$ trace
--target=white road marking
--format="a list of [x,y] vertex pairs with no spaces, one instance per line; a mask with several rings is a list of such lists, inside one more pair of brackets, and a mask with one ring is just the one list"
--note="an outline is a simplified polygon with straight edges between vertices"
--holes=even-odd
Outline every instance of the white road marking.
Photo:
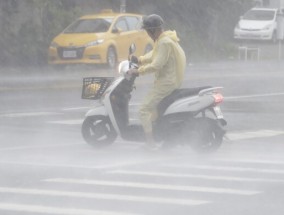
[[222,188],[207,187],[193,186],[181,186],[177,185],[161,184],[144,183],[132,182],[110,181],[88,180],[84,180],[68,178],[57,178],[53,179],[49,179],[43,180],[48,182],[65,183],[83,184],[94,185],[111,186],[128,187],[134,188],[153,189],[170,190],[179,191],[189,191],[198,192],[219,193],[225,194],[246,195],[253,195],[261,193],[261,191],[243,190],[234,189]]
[[[20,165],[29,166],[44,167],[63,168],[71,168],[84,169],[88,169],[99,170],[111,168],[120,167],[130,165],[138,164],[139,162],[132,163],[130,162],[119,162],[121,163],[116,162],[116,164],[112,164],[106,165],[108,164],[102,165],[90,166],[84,165],[80,165],[62,164],[55,164],[41,163],[23,162],[12,162],[6,161],[8,162],[3,161],[5,162],[0,162],[0,164],[9,165]],[[141,160],[140,164],[142,162]]]
[[[95,107],[91,105],[92,106],[78,107],[68,107],[60,109],[63,111],[69,111],[78,110],[82,110],[91,109]],[[142,104],[140,103],[130,103],[129,106],[139,106]]]
[[[69,144],[70,143],[64,144],[56,144],[42,145],[38,145],[24,146],[6,147],[0,148],[0,152],[3,151],[23,150],[32,149],[50,148],[64,147],[77,146],[82,145],[80,146],[84,146],[87,144],[83,142],[79,143],[75,143]],[[118,140],[114,143],[119,144],[119,147],[128,148],[138,149],[136,148],[139,146],[136,142],[132,142],[120,141]],[[106,151],[102,150],[101,150],[97,151],[96,150],[96,154],[103,154],[111,152],[107,150]],[[1,138],[1,133],[0,136]]]
[[[0,165],[17,165],[41,167],[45,167],[62,168],[72,168],[85,169],[102,170],[114,168],[121,168],[126,166],[130,166],[142,164],[150,162],[155,163],[165,160],[163,157],[159,158],[159,157],[152,158],[148,158],[146,161],[143,157],[139,160],[134,160],[136,161],[130,160],[122,161],[110,162],[110,164],[106,164],[104,163],[100,165],[100,164],[95,165],[90,164],[90,166],[86,165],[59,164],[55,163],[48,163],[30,162],[26,162],[4,161],[0,161]],[[105,152],[100,152],[103,153]]]
[[207,165],[192,165],[186,164],[188,165],[176,164],[169,164],[165,165],[161,165],[163,166],[177,168],[181,168],[198,169],[215,170],[228,171],[247,172],[267,173],[272,174],[270,173],[277,174],[284,174],[284,170],[282,169],[264,169],[258,168],[240,167],[233,167],[235,166],[229,167],[225,166]]
[[271,164],[284,165],[284,161],[270,160],[266,160],[262,159],[260,160],[256,159],[250,160],[252,159],[241,159],[235,160],[237,159],[232,160],[232,159],[219,158],[214,160],[218,161],[229,162],[247,163],[251,163],[266,164]]
[[[61,120],[51,121],[47,121],[47,123],[55,124],[70,125],[82,125],[82,124],[84,120],[85,119],[74,119],[72,120]],[[139,121],[139,119],[130,118],[129,121]]]
[[53,121],[49,121],[46,123],[56,124],[71,125],[82,125],[82,124],[84,120],[85,119],[75,119],[73,120],[61,120]]
[[279,135],[283,135],[284,133],[284,131],[276,130],[259,130],[257,131],[239,132],[230,132],[226,134],[226,137],[230,140],[239,140],[248,139],[264,137],[270,137]]
[[210,180],[218,180],[233,181],[237,181],[256,182],[275,182],[279,183],[279,182],[283,183],[284,181],[284,180],[273,179],[259,178],[238,177],[220,176],[222,175],[214,176],[210,175],[194,174],[181,174],[177,173],[157,172],[153,172],[137,171],[117,170],[113,170],[115,171],[110,171],[107,173],[112,174],[119,174],[132,175],[149,176],[160,177],[179,178],[194,178]]
[[146,196],[142,196],[111,194],[102,193],[80,192],[60,191],[56,190],[34,189],[17,188],[7,187],[0,187],[0,192],[3,193],[28,194],[26,195],[38,195],[67,197],[82,198],[87,198],[92,199],[122,201],[137,202],[152,203],[165,204],[182,205],[186,205],[191,206],[205,204],[210,203],[209,201],[195,200],[176,198],[163,198]]
[[139,214],[116,212],[107,211],[91,210],[73,208],[66,208],[50,207],[38,205],[24,204],[4,203],[0,203],[0,210],[10,211],[23,212],[33,213],[40,214],[47,214],[68,215],[137,215]]
[[60,115],[63,113],[53,112],[24,112],[22,113],[12,113],[0,114],[0,117],[8,117],[12,118],[21,117],[26,117],[41,116],[56,115]]
[[63,108],[62,111],[67,111],[80,110],[91,109],[90,105],[89,107],[77,107]]
[[256,94],[248,95],[232,96],[228,96],[223,99],[227,100],[236,100],[241,99],[252,98],[263,97],[278,96],[283,96],[284,94],[284,92],[280,92],[276,93],[270,93]]
[[70,146],[79,145],[83,145],[80,143],[74,143],[72,144],[64,144],[48,145],[42,145],[26,146],[12,147],[0,148],[0,151],[9,151],[18,150],[35,149],[47,148],[62,147]]

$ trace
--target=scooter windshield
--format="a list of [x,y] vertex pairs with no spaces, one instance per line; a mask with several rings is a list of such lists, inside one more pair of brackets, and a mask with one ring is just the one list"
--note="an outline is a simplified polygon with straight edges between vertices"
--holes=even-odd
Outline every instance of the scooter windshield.
[[119,65],[118,70],[119,74],[124,75],[126,74],[129,69],[129,61],[125,60],[127,61],[122,61]]

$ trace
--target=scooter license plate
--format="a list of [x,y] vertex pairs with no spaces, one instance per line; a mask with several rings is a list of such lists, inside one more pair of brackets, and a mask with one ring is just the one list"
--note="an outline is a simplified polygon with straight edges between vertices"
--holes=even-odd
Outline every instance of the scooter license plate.
[[223,119],[223,115],[221,110],[219,106],[216,106],[213,108],[216,115],[217,119]]

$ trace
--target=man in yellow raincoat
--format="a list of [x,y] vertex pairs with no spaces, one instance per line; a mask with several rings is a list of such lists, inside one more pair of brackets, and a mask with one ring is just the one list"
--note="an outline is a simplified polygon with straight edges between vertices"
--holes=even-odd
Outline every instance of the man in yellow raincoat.
[[178,43],[179,40],[175,31],[164,31],[162,26],[163,24],[163,20],[160,16],[153,14],[143,18],[143,27],[154,42],[154,46],[152,51],[143,56],[139,57],[138,61],[139,63],[139,69],[130,69],[128,73],[135,73],[138,75],[142,75],[150,73],[155,73],[155,78],[154,85],[145,98],[139,111],[140,118],[146,137],[146,146],[152,149],[158,148],[154,141],[152,131],[152,123],[157,117],[157,107],[161,100],[170,94],[176,89],[180,88],[181,85],[184,78],[184,74],[186,63],[186,58],[183,50]]

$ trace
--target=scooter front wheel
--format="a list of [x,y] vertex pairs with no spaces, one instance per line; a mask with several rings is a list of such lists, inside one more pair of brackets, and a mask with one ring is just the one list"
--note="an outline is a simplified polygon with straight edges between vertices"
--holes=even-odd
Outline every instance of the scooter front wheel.
[[88,116],[84,121],[81,129],[82,135],[85,141],[89,144],[97,148],[100,148],[105,147],[113,143],[116,139],[117,135],[113,127],[113,126],[108,117],[104,116]]

